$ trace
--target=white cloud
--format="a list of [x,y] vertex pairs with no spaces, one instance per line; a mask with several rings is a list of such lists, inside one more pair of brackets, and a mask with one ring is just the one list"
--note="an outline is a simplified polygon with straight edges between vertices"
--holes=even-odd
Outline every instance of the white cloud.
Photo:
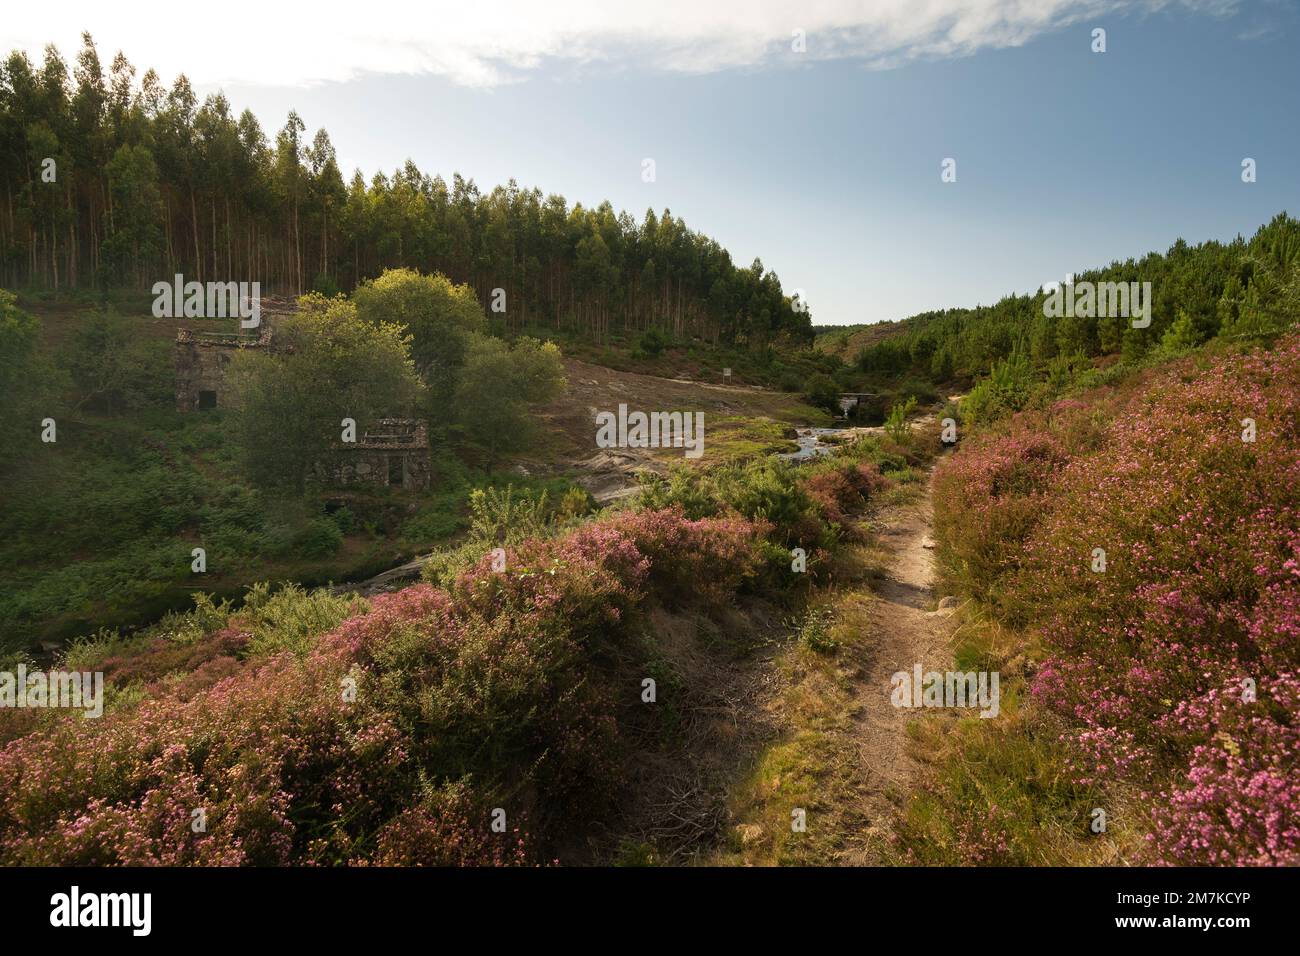
[[805,59],[851,59],[873,68],[892,67],[916,59],[967,55],[983,49],[1016,46],[1069,25],[1126,10],[1149,11],[1173,4],[1223,16],[1236,10],[1237,0],[1141,0],[809,0],[457,0],[453,3],[398,0],[368,6],[329,0],[304,6],[235,0],[188,9],[172,0],[133,0],[128,4],[63,0],[55,7],[10,1],[0,28],[0,51],[23,48],[36,59],[46,43],[54,42],[69,61],[80,46],[79,31],[90,30],[106,67],[120,48],[140,70],[153,66],[166,80],[183,71],[197,84],[307,85],[329,81],[345,81],[367,73],[434,74],[470,86],[492,86],[524,79],[547,63],[581,67],[631,63],[663,71],[698,73],[800,61],[791,51],[792,32],[799,28],[807,34]]

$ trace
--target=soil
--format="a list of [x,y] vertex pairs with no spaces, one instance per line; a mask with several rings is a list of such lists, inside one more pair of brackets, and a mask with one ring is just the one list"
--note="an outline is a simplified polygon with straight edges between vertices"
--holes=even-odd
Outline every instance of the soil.
[[923,500],[914,504],[888,507],[876,516],[874,529],[880,545],[889,555],[884,575],[875,586],[876,599],[871,612],[872,633],[879,638],[872,646],[872,658],[865,662],[859,702],[857,737],[865,816],[870,821],[863,840],[854,842],[863,847],[889,838],[902,799],[918,780],[920,768],[909,754],[907,726],[916,712],[891,704],[891,676],[900,671],[910,672],[917,663],[929,670],[951,659],[950,640],[953,627],[950,608],[936,610],[934,551],[931,535],[932,506],[929,485]]

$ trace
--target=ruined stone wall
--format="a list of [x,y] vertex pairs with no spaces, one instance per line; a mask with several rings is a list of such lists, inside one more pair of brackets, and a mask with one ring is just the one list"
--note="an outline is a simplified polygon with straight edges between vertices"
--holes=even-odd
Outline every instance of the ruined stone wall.
[[429,489],[431,482],[431,463],[428,448],[391,450],[359,449],[353,454],[348,454],[336,470],[336,480],[340,485],[367,484],[377,486],[394,486],[409,489]]
[[196,332],[186,329],[178,330],[174,353],[176,406],[178,411],[189,412],[213,405],[217,407],[229,407],[232,403],[232,396],[227,377],[227,369],[232,358],[240,349],[269,347],[271,335],[268,327],[257,337]]
[[427,490],[431,484],[432,469],[426,422],[412,419],[384,419],[379,421],[355,442],[339,445],[332,480],[342,485],[361,484]]

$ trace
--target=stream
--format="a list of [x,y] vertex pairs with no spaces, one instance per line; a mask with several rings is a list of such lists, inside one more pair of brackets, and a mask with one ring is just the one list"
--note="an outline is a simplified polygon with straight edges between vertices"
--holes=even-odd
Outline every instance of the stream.
[[837,448],[837,443],[825,440],[830,436],[835,436],[849,430],[843,427],[805,427],[797,429],[796,441],[798,445],[797,451],[777,454],[778,458],[789,461],[800,462],[814,459],[818,457],[833,454]]

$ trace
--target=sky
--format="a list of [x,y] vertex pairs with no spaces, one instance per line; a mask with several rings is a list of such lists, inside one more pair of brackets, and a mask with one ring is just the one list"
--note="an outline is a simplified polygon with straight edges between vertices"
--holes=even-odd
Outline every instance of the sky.
[[[808,302],[815,324],[875,323],[933,309],[989,303],[1089,268],[1189,241],[1247,236],[1281,210],[1300,215],[1299,10],[1291,0],[882,0],[878,2],[737,0],[390,2],[374,7],[327,2],[304,6],[231,1],[194,10],[150,0],[120,5],[65,0],[56,7],[12,3],[0,23],[0,50],[25,49],[35,58],[52,41],[70,61],[89,29],[106,66],[120,48],[141,74],[151,66],[168,82],[185,71],[201,95],[223,89],[236,109],[251,108],[271,137],[294,108],[309,130],[328,129],[344,173],[391,171],[410,159],[430,175],[460,173],[486,190],[510,179],[591,206],[606,200],[637,217],[665,208],[725,246],[740,266],[758,258]],[[1241,181],[1245,158],[1255,160],[1256,182]],[[944,160],[955,160],[955,182],[941,181]],[[1096,29],[1105,30],[1105,52],[1094,52]],[[654,160],[654,182],[642,177],[645,159]]]

